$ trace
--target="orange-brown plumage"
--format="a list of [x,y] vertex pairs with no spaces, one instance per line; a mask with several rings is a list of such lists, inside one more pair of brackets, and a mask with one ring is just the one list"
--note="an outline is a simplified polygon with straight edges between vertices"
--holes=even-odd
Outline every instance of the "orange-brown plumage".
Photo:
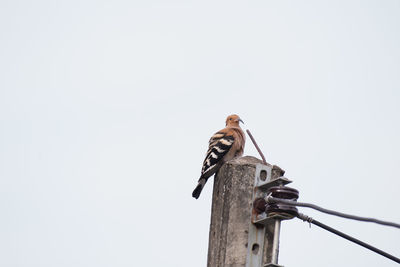
[[226,127],[223,129],[217,132],[210,138],[209,143],[209,147],[203,165],[200,178],[199,179],[198,184],[192,194],[193,197],[197,199],[209,177],[216,173],[222,165],[226,162],[243,154],[245,142],[245,135],[239,125],[240,122],[244,123],[243,122],[238,115],[233,115],[227,116],[226,123]]

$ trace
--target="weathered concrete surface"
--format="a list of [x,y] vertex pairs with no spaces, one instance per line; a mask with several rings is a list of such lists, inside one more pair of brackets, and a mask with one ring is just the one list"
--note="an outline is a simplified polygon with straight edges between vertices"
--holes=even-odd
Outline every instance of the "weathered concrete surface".
[[255,178],[256,164],[263,164],[263,162],[255,157],[245,156],[226,163],[219,171],[214,181],[211,221],[209,239],[208,259],[207,264],[208,267],[244,267],[246,263],[248,232],[251,217],[253,186]]

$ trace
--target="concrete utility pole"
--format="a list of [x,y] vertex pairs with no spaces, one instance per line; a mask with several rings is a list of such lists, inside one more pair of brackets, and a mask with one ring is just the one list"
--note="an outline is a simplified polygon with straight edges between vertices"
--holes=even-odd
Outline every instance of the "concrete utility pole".
[[286,178],[281,177],[284,172],[277,166],[266,165],[260,160],[254,157],[247,156],[230,161],[225,164],[219,171],[214,181],[211,222],[209,236],[209,245],[207,267],[254,267],[277,266],[277,260],[279,239],[280,219],[272,219],[261,218],[254,213],[253,208],[253,202],[256,197],[263,197],[263,191],[259,189],[268,184],[272,184],[276,181],[281,181],[277,184],[285,184],[289,182]]

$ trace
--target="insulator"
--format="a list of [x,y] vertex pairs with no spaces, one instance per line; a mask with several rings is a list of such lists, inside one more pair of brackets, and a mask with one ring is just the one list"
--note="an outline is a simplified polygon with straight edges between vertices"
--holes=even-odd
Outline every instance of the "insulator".
[[298,211],[296,207],[279,203],[274,203],[272,204],[267,204],[266,207],[266,212],[268,215],[277,214],[288,214],[292,216],[296,216],[298,213]]
[[299,191],[293,188],[292,188],[285,186],[276,186],[268,189],[267,194],[267,195],[271,194],[271,196],[275,198],[279,198],[283,199],[292,200],[296,201],[298,199],[299,195]]
[[[268,189],[267,194],[275,198],[295,201],[299,198],[299,193],[296,189],[284,186],[276,186]],[[267,203],[266,208],[266,212],[268,215],[275,214],[286,214],[292,216],[296,216],[298,213],[297,207],[289,205],[280,203]]]
[[267,203],[265,199],[261,197],[260,197],[256,199],[255,200],[253,203],[253,207],[255,212],[258,214],[265,212],[266,208],[266,205]]

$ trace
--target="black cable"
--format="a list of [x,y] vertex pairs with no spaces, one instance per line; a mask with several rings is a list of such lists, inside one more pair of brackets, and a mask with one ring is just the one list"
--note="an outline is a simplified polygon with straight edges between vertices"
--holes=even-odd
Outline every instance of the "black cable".
[[383,251],[364,242],[350,236],[346,234],[328,226],[306,215],[300,213],[296,216],[300,219],[308,222],[318,226],[330,232],[340,236],[348,240],[366,248],[385,257],[394,261],[400,264],[400,259]]
[[313,204],[294,201],[283,199],[277,198],[270,196],[268,196],[266,200],[269,203],[281,203],[289,205],[305,207],[311,208],[325,213],[341,217],[360,221],[371,222],[383,225],[390,226],[397,228],[400,228],[400,224],[395,223],[386,221],[379,220],[374,218],[361,217],[359,216],[351,215],[335,211],[323,208]]

